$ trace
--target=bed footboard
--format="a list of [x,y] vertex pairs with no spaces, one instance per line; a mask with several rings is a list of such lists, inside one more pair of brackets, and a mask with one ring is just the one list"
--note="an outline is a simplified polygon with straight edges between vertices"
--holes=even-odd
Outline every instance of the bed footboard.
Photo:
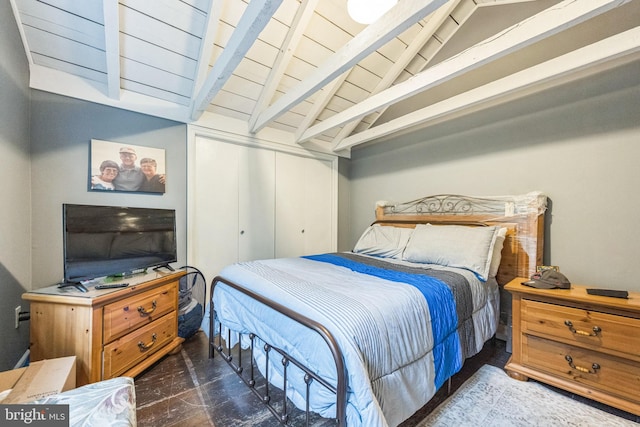
[[[283,398],[282,407],[279,409],[272,404],[272,396],[269,390],[269,367],[268,362],[271,352],[275,351],[281,359],[284,374],[283,379],[282,390],[286,390],[287,380],[287,368],[291,363],[304,372],[304,381],[306,385],[306,425],[309,425],[310,415],[310,388],[313,380],[336,395],[336,426],[346,426],[347,374],[342,352],[333,335],[322,325],[278,303],[268,299],[222,277],[218,276],[213,279],[211,289],[212,303],[210,311],[209,342],[209,358],[214,357],[215,351],[219,353],[252,391],[262,401],[281,424],[287,424],[290,414],[287,403],[286,392]],[[314,331],[322,337],[331,352],[335,363],[337,378],[335,387],[312,371],[302,363],[289,355],[284,351],[271,345],[253,333],[248,334],[251,344],[248,350],[250,354],[250,364],[248,378],[243,374],[244,370],[242,363],[242,346],[238,345],[237,364],[231,354],[231,330],[226,339],[226,348],[222,344],[222,325],[215,331],[213,295],[216,287],[220,282],[236,290],[282,314]],[[266,385],[263,393],[255,387],[254,364],[253,352],[256,338],[265,343],[263,348],[266,355],[265,377]],[[243,334],[238,333],[238,342]],[[214,339],[218,336],[217,345]]]

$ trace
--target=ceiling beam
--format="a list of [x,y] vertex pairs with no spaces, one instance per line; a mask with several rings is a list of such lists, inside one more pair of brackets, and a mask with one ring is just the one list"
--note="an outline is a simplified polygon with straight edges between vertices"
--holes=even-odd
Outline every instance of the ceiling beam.
[[305,115],[295,132],[294,138],[298,143],[301,136],[317,119],[347,78],[351,70],[348,70],[328,84],[317,93],[315,101],[314,101],[310,111]]
[[[377,94],[391,86],[397,79],[408,65],[449,16],[462,0],[452,0],[428,17],[426,24],[394,63],[391,68],[380,81],[371,93],[371,95]],[[332,143],[334,148],[356,128],[360,122],[362,118],[345,124]],[[297,139],[304,133],[300,132]],[[382,114],[379,111],[378,115]]]
[[197,69],[193,86],[191,99],[194,100],[196,95],[202,88],[206,79],[209,68],[209,61],[211,60],[214,47],[214,42],[222,10],[223,0],[212,0],[210,4],[210,8],[207,19],[207,23],[201,42],[197,65]]
[[280,5],[283,0],[253,0],[247,4],[246,8],[228,43],[210,71],[203,86],[198,92],[192,107],[191,120],[198,119],[215,96],[222,88],[245,55],[251,47]]
[[640,58],[640,26],[531,67],[426,107],[344,139],[333,151],[347,150],[354,146],[417,126],[437,123],[497,105],[540,91],[603,71],[603,68],[611,68]]
[[624,4],[632,0],[595,0],[579,2],[572,0],[565,0],[509,28],[430,68],[355,105],[344,110],[308,129],[302,137],[301,141],[309,140],[331,129],[360,118],[381,108],[400,101],[448,81],[535,43]]
[[381,18],[367,27],[331,56],[328,60],[313,71],[310,75],[281,97],[269,107],[259,114],[257,122],[251,129],[254,134],[269,123],[286,112],[293,107],[351,68],[361,60],[376,50],[445,3],[447,0],[427,0],[425,1],[410,1],[400,2]]
[[312,18],[319,0],[302,0],[295,15],[284,42],[278,53],[276,60],[270,71],[266,82],[255,105],[252,113],[248,121],[250,129],[254,127],[258,118],[258,114],[266,108],[273,97],[290,61]]
[[104,30],[107,82],[107,97],[117,100],[120,98],[121,85],[120,87],[120,47],[119,36],[120,32],[119,13],[119,0],[103,0],[103,8]]

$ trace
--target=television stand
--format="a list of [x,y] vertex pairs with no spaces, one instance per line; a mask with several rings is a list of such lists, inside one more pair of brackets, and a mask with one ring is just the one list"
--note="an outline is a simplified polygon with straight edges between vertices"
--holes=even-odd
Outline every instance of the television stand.
[[135,377],[166,355],[179,350],[183,339],[178,336],[178,302],[179,280],[185,273],[181,271],[172,273],[152,272],[127,279],[129,287],[101,290],[87,284],[88,292],[77,292],[74,283],[67,283],[61,288],[56,285],[23,293],[22,298],[30,303],[30,357],[32,361],[69,356],[77,356],[76,375],[77,386],[121,376]]

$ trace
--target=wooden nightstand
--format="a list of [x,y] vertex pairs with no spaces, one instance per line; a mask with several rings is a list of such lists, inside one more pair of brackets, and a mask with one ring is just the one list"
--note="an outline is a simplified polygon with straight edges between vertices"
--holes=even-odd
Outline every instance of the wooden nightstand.
[[505,289],[513,294],[512,309],[513,353],[505,368],[510,377],[520,380],[534,379],[636,414],[640,416],[640,293],[629,292],[629,299],[587,295],[585,286],[573,285],[571,289],[537,289],[520,284],[527,278],[517,278],[506,284]]
[[166,274],[155,272],[126,279],[130,286],[125,288],[102,290],[91,289],[86,294],[71,288],[59,289],[56,285],[23,294],[23,299],[30,301],[30,356],[32,361],[75,355],[77,359],[76,374],[76,385],[78,386],[120,376],[136,376],[165,355],[178,350],[183,339],[178,336],[177,327],[179,278],[186,273],[180,272]]

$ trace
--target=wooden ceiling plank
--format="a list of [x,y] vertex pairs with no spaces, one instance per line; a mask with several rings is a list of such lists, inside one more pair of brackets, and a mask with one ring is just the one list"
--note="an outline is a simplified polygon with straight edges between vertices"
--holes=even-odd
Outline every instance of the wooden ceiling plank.
[[323,133],[327,130],[344,124],[445,82],[539,41],[549,37],[633,0],[593,0],[589,2],[575,2],[571,0],[566,0],[513,26],[443,62],[439,63],[403,82],[391,87],[344,111],[308,129],[300,140],[305,141]]
[[39,3],[45,4],[59,10],[62,10],[68,13],[82,17],[88,20],[102,24],[103,12],[99,6],[100,2],[94,1],[61,0],[38,0]]
[[121,76],[122,80],[134,81],[146,86],[150,86],[159,90],[177,94],[184,98],[188,98],[191,92],[192,84],[192,80],[180,76],[152,66],[133,60],[123,58],[121,62]]
[[198,64],[196,60],[185,57],[171,50],[165,49],[160,46],[148,42],[125,34],[120,34],[120,54],[121,58],[131,59],[166,71],[189,79],[193,81],[196,75]]
[[193,104],[191,116],[193,120],[197,120],[205,110],[207,106],[223,86],[248,51],[279,6],[283,0],[266,0],[262,2],[251,1],[248,5],[235,30],[231,39],[209,73],[202,87],[198,92]]
[[431,0],[423,2],[400,2],[395,6],[380,19],[367,27],[339,50],[327,61],[322,64],[315,70],[293,90],[281,97],[269,107],[259,114],[256,124],[251,128],[251,132],[257,132],[280,115],[348,70],[361,60],[389,41],[446,2],[446,0]]
[[193,7],[200,10],[205,13],[208,13],[211,6],[211,2],[215,0],[181,0],[185,3],[188,4]]
[[186,57],[193,59],[197,58],[200,52],[201,37],[183,31],[170,24],[148,16],[121,3],[120,12],[120,22],[121,32],[130,36],[139,38],[146,41],[181,54]]
[[106,86],[106,75],[104,71],[95,70],[79,65],[74,64],[70,62],[61,60],[47,56],[41,55],[37,53],[33,53],[33,60],[35,65],[60,71],[88,81],[92,81],[100,83],[100,88],[104,84],[105,94],[107,93]]
[[105,47],[107,82],[107,91],[106,95],[110,98],[117,100],[120,98],[120,49],[119,35],[120,31],[119,16],[119,4],[118,0],[103,0],[104,32]]
[[605,68],[612,68],[640,57],[640,26],[531,67],[426,107],[344,139],[333,150],[339,151],[419,125],[432,124],[500,104],[525,95],[554,87],[601,71]]
[[207,18],[204,12],[188,4],[181,1],[169,0],[155,0],[151,2],[147,0],[120,0],[123,5],[129,8],[134,9],[148,16],[173,26],[187,33],[200,37],[204,32],[207,22]]
[[53,20],[46,16],[51,14],[48,10],[46,12],[33,10],[29,11],[22,9],[20,11],[20,21],[22,25],[37,28],[49,33],[57,35],[95,47],[103,50],[105,49],[104,32],[104,28],[101,23],[91,22],[76,16],[57,11],[56,16],[60,21]]
[[249,122],[249,128],[253,128],[257,120],[259,112],[266,108],[273,96],[296,49],[314,13],[318,0],[303,0],[297,10],[292,23],[280,50],[272,67],[250,117]]
[[[269,68],[271,67],[278,55],[279,49],[273,45],[269,44],[258,38],[245,55],[245,59],[250,60],[253,62],[260,64]],[[238,68],[239,68],[243,65],[245,61],[244,60]]]
[[[374,95],[390,87],[396,81],[403,71],[451,13],[458,5],[463,0],[453,0],[437,10],[430,16],[426,24],[402,53],[399,58],[370,94]],[[345,138],[357,127],[361,119],[345,124],[338,134],[333,144],[336,146]]]
[[181,105],[187,109],[189,105],[189,98],[176,93],[166,91],[155,87],[124,79],[122,79],[122,93],[135,93],[157,99]]
[[46,56],[102,72],[106,72],[105,54],[103,49],[99,49],[53,34],[47,33],[37,28],[29,27],[25,27],[25,34],[29,41],[32,55],[40,54]]

